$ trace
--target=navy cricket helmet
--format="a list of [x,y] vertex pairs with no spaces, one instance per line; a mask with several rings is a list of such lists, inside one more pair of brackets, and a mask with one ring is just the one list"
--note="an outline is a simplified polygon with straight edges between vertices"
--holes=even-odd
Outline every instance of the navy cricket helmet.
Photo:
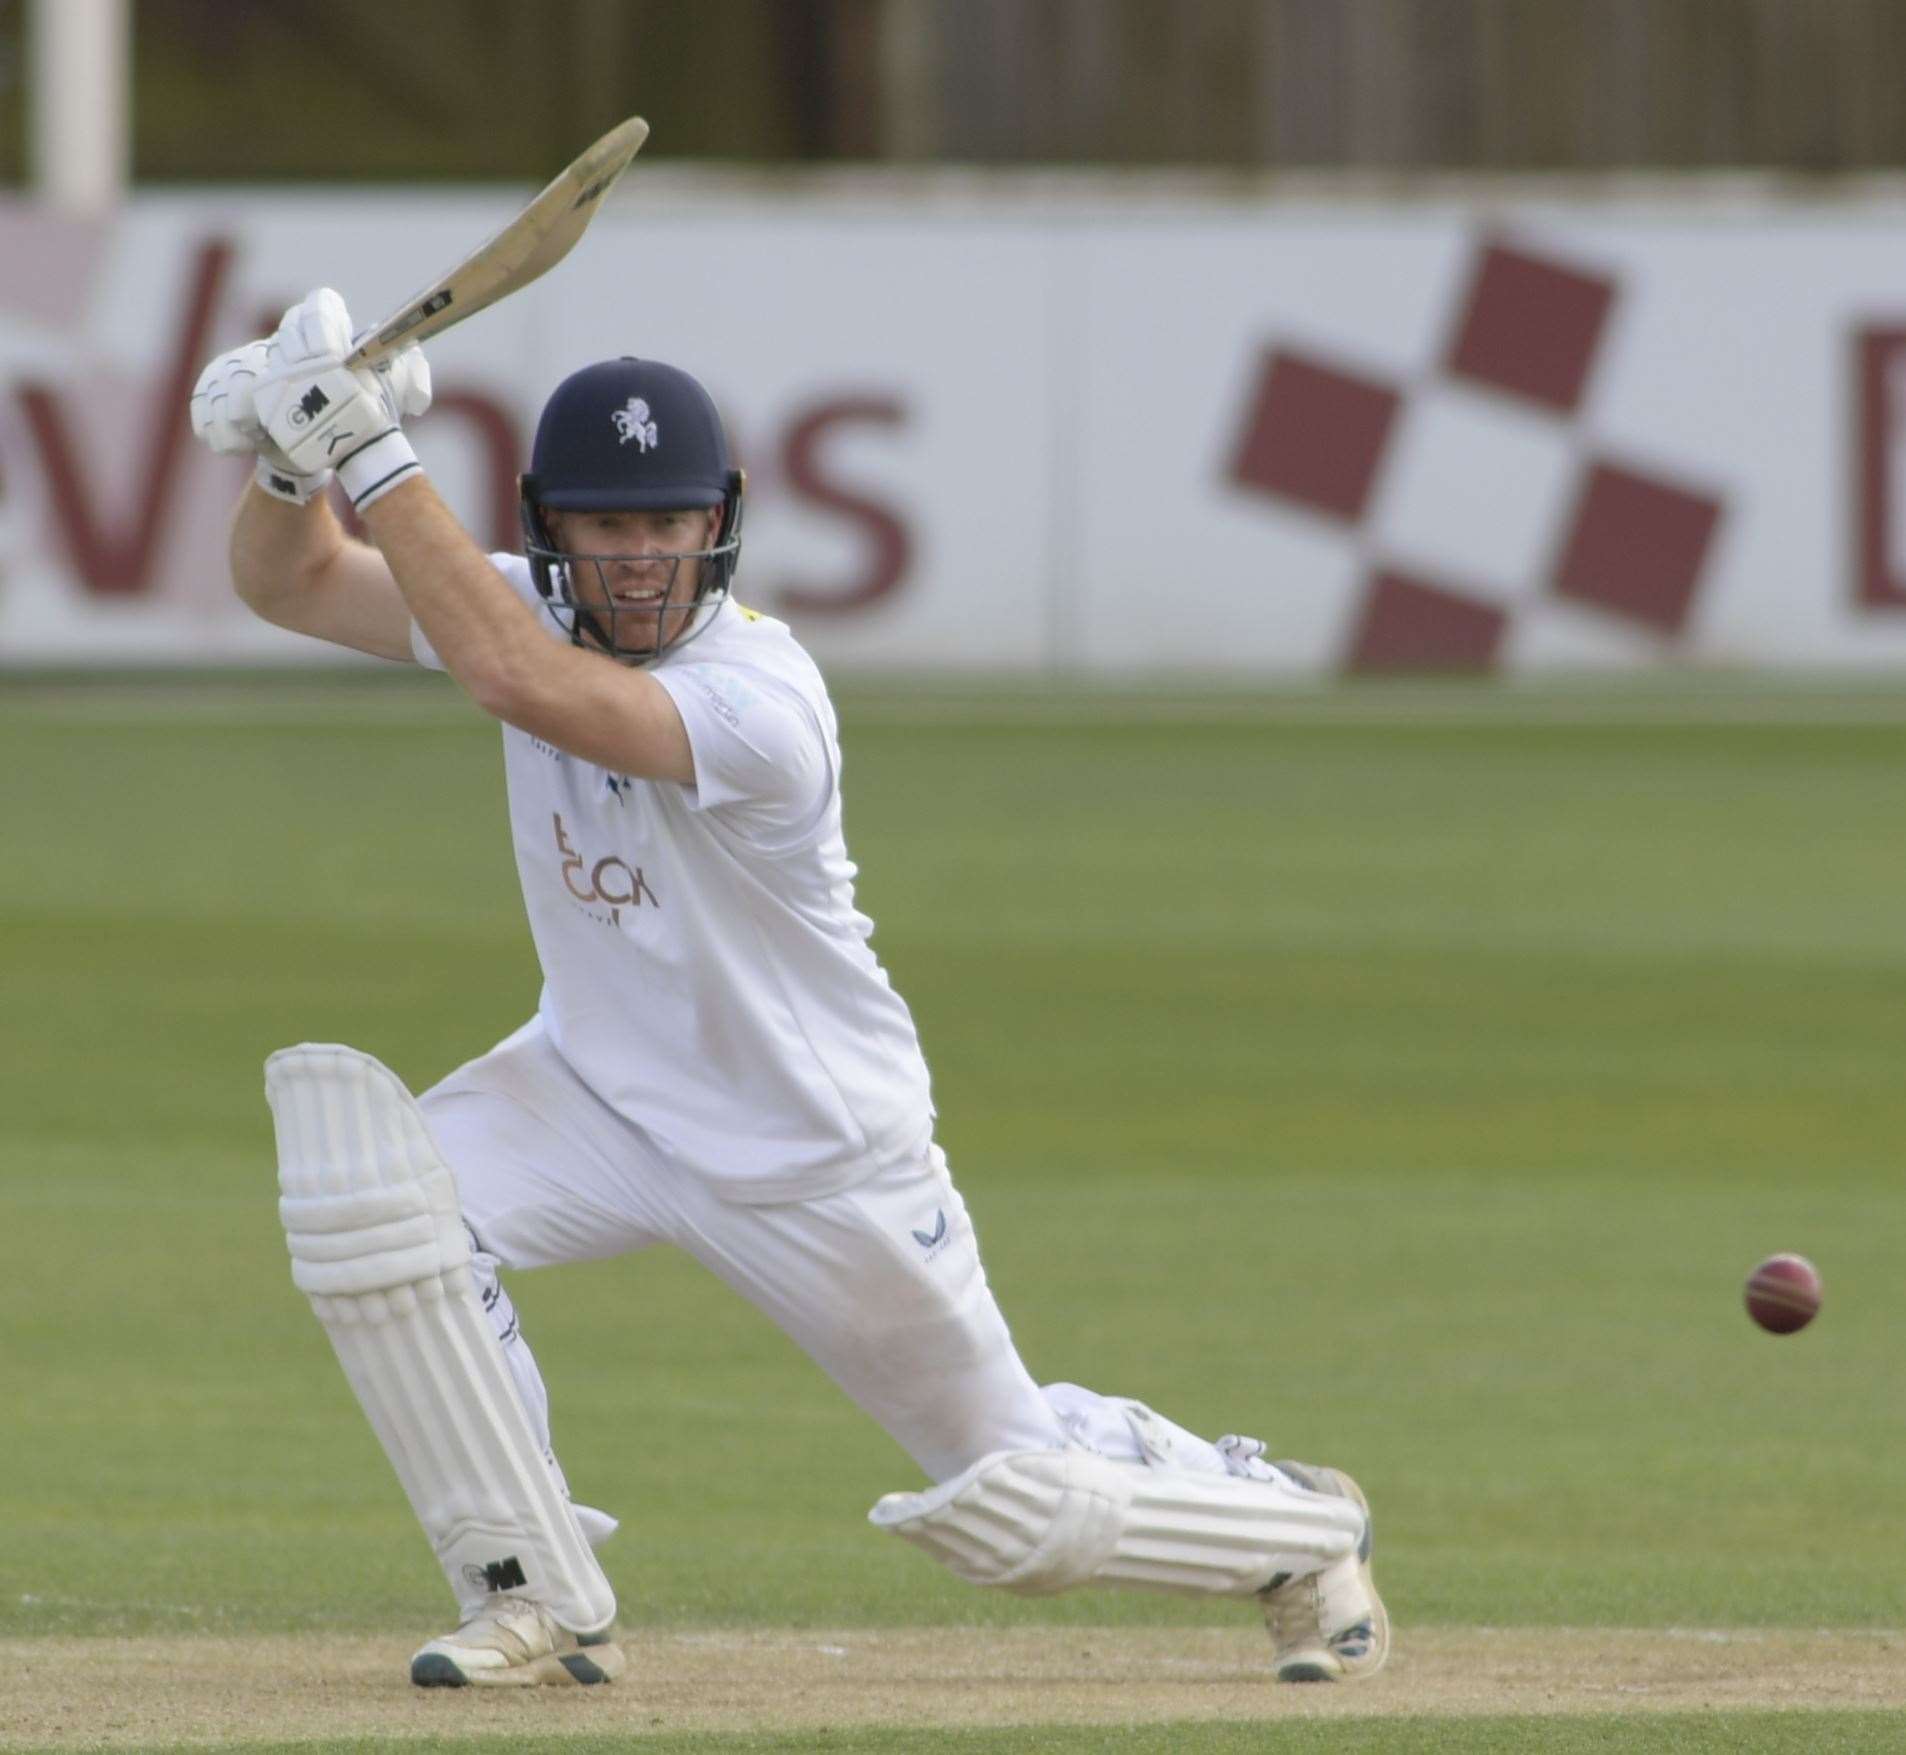
[[[744,477],[733,465],[719,414],[706,389],[688,373],[667,364],[625,356],[580,369],[558,385],[541,412],[529,469],[518,482],[526,553],[537,588],[573,641],[635,665],[650,662],[705,628],[729,590],[739,553]],[[658,580],[634,603],[612,590],[609,570],[619,557],[571,555],[556,544],[547,515],[551,511],[723,509],[715,547],[662,557],[643,557],[644,579]],[[684,560],[701,563],[692,589],[678,588]],[[597,589],[576,590],[579,572],[592,568]]]

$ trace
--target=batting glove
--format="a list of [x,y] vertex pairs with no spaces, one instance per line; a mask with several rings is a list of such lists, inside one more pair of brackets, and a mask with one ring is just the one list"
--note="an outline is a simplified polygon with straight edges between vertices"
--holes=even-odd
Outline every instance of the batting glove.
[[268,344],[261,339],[216,357],[203,371],[190,398],[190,418],[195,436],[217,455],[258,454],[254,479],[265,492],[295,504],[304,504],[321,492],[332,478],[329,468],[306,474],[296,470],[260,426],[253,401],[253,387],[267,368]]
[[422,468],[400,425],[402,418],[428,410],[431,393],[428,367],[419,350],[411,347],[379,370],[349,369],[343,363],[353,344],[349,315],[339,294],[324,287],[290,309],[266,348],[265,369],[251,385],[252,406],[267,439],[278,448],[293,471],[307,476],[332,468],[359,512]]

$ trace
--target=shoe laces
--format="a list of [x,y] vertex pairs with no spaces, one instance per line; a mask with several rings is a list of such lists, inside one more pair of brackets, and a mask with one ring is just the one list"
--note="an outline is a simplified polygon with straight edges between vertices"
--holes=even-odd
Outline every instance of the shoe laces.
[[543,1604],[517,1599],[505,1599],[480,1611],[463,1624],[456,1637],[463,1644],[499,1650],[509,1654],[514,1647],[518,1661],[541,1655],[555,1646],[557,1630],[553,1619]]

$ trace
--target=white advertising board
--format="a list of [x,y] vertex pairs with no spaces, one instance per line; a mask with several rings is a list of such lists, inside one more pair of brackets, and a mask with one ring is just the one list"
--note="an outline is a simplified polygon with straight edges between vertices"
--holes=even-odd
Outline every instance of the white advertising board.
[[[1678,664],[1868,669],[1906,663],[1906,194],[1813,203],[1694,189],[1589,202],[1496,186],[1414,200],[1216,192],[1203,185],[901,181],[777,184],[665,172],[630,177],[573,256],[542,282],[431,343],[439,404],[414,432],[420,453],[466,523],[490,544],[513,542],[515,487],[542,399],[566,371],[616,352],[650,353],[696,371],[720,401],[752,484],[739,596],[790,621],[832,669],[1318,676],[1400,668],[1527,671]],[[222,524],[246,471],[191,444],[183,404],[203,359],[258,332],[309,286],[335,284],[366,321],[432,278],[520,205],[520,191],[147,194],[97,226],[0,204],[0,663],[313,661],[325,650],[252,621],[225,588]]]

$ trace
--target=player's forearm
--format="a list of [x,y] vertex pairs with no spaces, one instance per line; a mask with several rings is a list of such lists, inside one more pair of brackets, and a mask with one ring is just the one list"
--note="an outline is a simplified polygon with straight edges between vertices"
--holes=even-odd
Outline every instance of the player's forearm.
[[583,759],[622,773],[692,783],[695,769],[686,731],[668,693],[650,677],[553,639],[466,533],[426,478],[420,476],[397,487],[366,509],[365,524],[385,556],[412,615],[451,674],[486,712]]
[[279,500],[249,485],[234,511],[230,528],[229,561],[234,589],[241,600],[261,618],[282,624],[293,601],[307,592],[348,539],[322,496],[302,506]]
[[450,673],[488,713],[515,721],[524,699],[548,686],[543,673],[562,658],[575,656],[554,645],[536,625],[535,618],[468,535],[426,477],[416,476],[376,501],[364,514],[366,528],[384,555],[411,614]]

